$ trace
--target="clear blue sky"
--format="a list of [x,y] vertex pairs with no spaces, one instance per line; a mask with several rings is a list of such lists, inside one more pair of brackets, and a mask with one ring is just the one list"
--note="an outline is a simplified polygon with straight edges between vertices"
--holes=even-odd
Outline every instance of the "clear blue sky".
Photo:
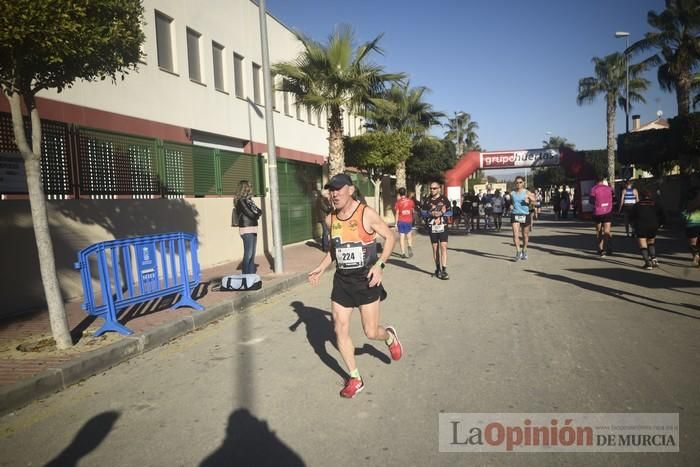
[[[625,40],[614,38],[615,31],[629,31],[631,44],[650,30],[645,18],[649,10],[662,11],[664,0],[437,0],[431,1],[395,0],[267,0],[268,11],[289,27],[301,31],[319,41],[324,42],[336,24],[345,23],[353,26],[359,43],[383,33],[384,56],[375,55],[373,60],[384,65],[387,71],[405,72],[410,76],[411,86],[426,86],[432,90],[425,98],[438,110],[452,115],[456,111],[467,111],[480,126],[478,133],[482,147],[487,150],[539,148],[547,133],[567,138],[579,149],[604,149],[606,137],[604,103],[601,97],[593,103],[578,107],[576,100],[578,79],[594,74],[592,59],[625,49]],[[645,97],[648,103],[635,105],[629,114],[641,114],[642,123],[655,119],[657,110],[662,110],[665,118],[677,115],[675,96],[658,88],[655,69],[646,76],[652,83]],[[625,130],[624,110],[618,109],[616,134]],[[442,135],[442,130],[436,129],[433,133]]]

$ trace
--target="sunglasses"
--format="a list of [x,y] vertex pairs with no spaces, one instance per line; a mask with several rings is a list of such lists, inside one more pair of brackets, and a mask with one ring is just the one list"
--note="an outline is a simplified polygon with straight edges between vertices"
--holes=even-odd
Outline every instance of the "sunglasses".
[[438,187],[430,187],[431,190],[437,190],[440,188]]

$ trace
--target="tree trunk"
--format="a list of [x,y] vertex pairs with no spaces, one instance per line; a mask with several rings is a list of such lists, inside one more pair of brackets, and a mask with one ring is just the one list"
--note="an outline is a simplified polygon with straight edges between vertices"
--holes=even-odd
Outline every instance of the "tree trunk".
[[615,117],[616,110],[615,103],[615,98],[614,94],[607,94],[607,107],[606,111],[607,123],[607,147],[608,169],[608,179],[610,186],[614,186],[615,180]]
[[678,110],[678,116],[689,116],[690,100],[690,88],[691,78],[689,73],[682,73],[679,77],[676,86],[676,94]]
[[49,314],[51,330],[58,349],[66,349],[73,345],[56,272],[52,241],[50,236],[45,196],[43,190],[40,177],[41,135],[41,123],[33,96],[29,91],[25,91],[24,96],[26,106],[31,115],[32,137],[32,148],[30,148],[26,139],[21,108],[21,95],[15,92],[8,96],[10,103],[14,134],[16,142],[24,161],[30,204],[32,220],[38,253],[41,277],[44,289]]
[[331,177],[345,171],[343,136],[342,109],[338,108],[332,108],[330,114],[328,123],[329,139],[329,176]]
[[396,173],[396,188],[406,188],[407,185],[406,180],[406,161],[402,161],[397,164],[395,169]]
[[374,177],[371,178],[372,182],[374,186],[375,193],[374,202],[374,208],[377,213],[382,217],[381,208],[381,184],[382,178],[377,179]]

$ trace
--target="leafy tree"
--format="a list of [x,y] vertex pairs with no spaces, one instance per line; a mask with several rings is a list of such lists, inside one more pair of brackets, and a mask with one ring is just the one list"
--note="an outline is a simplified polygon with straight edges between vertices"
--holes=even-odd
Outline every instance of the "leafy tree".
[[[612,184],[615,178],[615,126],[616,102],[625,109],[625,91],[627,63],[623,54],[614,53],[602,58],[596,57],[592,59],[595,71],[595,76],[583,78],[579,80],[577,101],[578,105],[593,102],[598,95],[604,95],[606,104],[608,169],[607,174]],[[629,65],[629,95],[630,101],[639,102],[645,102],[642,92],[646,90],[650,82],[642,77],[642,73],[657,62],[653,56],[641,62]]]
[[[409,84],[394,83],[386,92],[382,99],[374,100],[374,108],[368,112],[369,127],[385,131],[401,131],[413,138],[418,138],[424,136],[429,128],[440,123],[439,119],[443,117],[442,113],[434,111],[432,105],[423,100],[423,96],[429,90],[425,87],[419,87],[411,88]],[[406,161],[400,161],[396,167],[397,188],[406,187]]]
[[447,131],[443,137],[453,142],[456,146],[458,155],[461,156],[465,151],[476,150],[481,150],[478,141],[478,136],[476,131],[479,127],[478,122],[471,120],[470,114],[463,112],[457,112],[454,118],[449,118],[446,125]]
[[562,137],[558,136],[550,136],[549,140],[542,140],[544,150],[545,149],[558,149],[563,146],[571,149],[575,149],[575,144],[568,142],[567,138]]
[[571,181],[569,177],[567,177],[565,172],[561,166],[553,166],[551,167],[545,167],[539,168],[533,171],[533,182],[536,187],[542,187],[557,186],[567,184]]
[[272,73],[282,78],[281,91],[293,93],[297,103],[310,108],[317,112],[325,112],[328,117],[329,147],[329,167],[331,176],[344,172],[345,166],[343,140],[343,126],[342,115],[345,110],[357,115],[364,114],[373,104],[371,99],[380,97],[384,91],[386,84],[404,79],[404,75],[400,73],[385,73],[382,66],[369,62],[369,55],[373,52],[382,53],[379,43],[381,35],[354,48],[354,33],[348,25],[340,25],[330,36],[326,44],[319,43],[301,34],[296,34],[305,49],[294,61],[277,63],[272,68]]
[[450,141],[426,136],[415,141],[412,150],[412,155],[407,162],[407,172],[410,179],[415,183],[425,184],[430,181],[444,181],[444,172],[454,166],[457,160],[454,144]]
[[384,176],[390,174],[399,163],[406,161],[411,154],[412,140],[405,132],[395,132],[373,131],[354,137],[346,137],[344,142],[346,163],[367,173],[374,184],[375,190],[375,209],[379,212],[381,181]]
[[[541,167],[533,169],[533,178],[535,186],[542,187],[557,185],[561,185],[572,181],[567,176],[562,166],[552,166],[550,167]],[[558,149],[563,146],[574,150],[576,145],[570,142],[566,138],[558,136],[550,136],[548,140],[542,140],[543,148],[548,149]]]
[[649,11],[647,15],[648,24],[658,30],[645,33],[644,38],[634,43],[628,50],[633,53],[652,49],[656,49],[660,52],[653,56],[659,65],[657,77],[662,89],[670,91],[675,90],[679,115],[684,116],[688,115],[690,106],[690,95],[693,78],[693,72],[700,63],[700,3],[696,0],[665,0],[666,8],[660,13]]
[[[41,275],[48,307],[52,332],[58,348],[67,348],[72,344],[55,268],[54,253],[49,231],[45,199],[40,177],[41,163],[41,122],[35,99],[37,92],[46,89],[62,90],[72,85],[78,78],[87,81],[122,78],[132,69],[136,69],[144,36],[141,26],[143,22],[143,9],[140,0],[75,0],[67,3],[63,0],[0,0],[0,85],[10,104],[15,140],[24,161],[33,224],[39,258]],[[31,141],[27,140],[22,112],[22,103],[30,116],[31,128]]]

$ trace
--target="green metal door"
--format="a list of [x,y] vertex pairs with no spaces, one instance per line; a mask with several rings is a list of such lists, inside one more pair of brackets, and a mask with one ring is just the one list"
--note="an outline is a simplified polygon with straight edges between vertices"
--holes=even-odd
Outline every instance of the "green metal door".
[[321,166],[283,159],[278,159],[277,163],[280,204],[282,239],[284,245],[299,242],[313,238],[314,224],[316,220],[315,203],[313,192],[321,181]]

